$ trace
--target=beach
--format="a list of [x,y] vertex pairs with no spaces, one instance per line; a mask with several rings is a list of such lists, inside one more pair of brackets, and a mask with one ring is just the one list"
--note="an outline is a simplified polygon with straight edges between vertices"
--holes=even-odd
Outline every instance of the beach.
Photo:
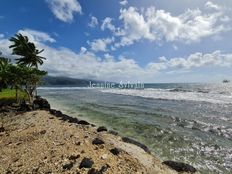
[[176,172],[165,165],[159,160],[141,148],[130,143],[126,143],[122,141],[121,137],[115,135],[116,133],[104,131],[104,127],[100,132],[94,125],[88,124],[83,120],[81,124],[71,123],[63,118],[55,116],[58,112],[54,110],[51,115],[51,111],[39,110],[26,112],[1,112],[2,124],[5,130],[1,130],[0,139],[0,151],[1,157],[0,173],[95,173],[99,172],[112,174],[129,173],[133,174],[138,173],[151,174],[155,173],[166,174],[175,174]]

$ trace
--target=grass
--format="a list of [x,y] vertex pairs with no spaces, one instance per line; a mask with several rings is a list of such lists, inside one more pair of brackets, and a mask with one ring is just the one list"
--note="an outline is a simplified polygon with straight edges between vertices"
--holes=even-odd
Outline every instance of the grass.
[[[0,93],[0,102],[8,102],[6,103],[16,102],[16,90],[14,89],[3,89]],[[26,101],[27,97],[27,94],[25,92],[18,90],[18,99],[21,100],[25,99]]]

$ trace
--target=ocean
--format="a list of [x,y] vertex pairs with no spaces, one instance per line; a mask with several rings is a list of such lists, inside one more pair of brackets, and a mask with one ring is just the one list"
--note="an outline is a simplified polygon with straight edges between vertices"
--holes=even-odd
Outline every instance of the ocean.
[[128,89],[106,88],[70,87],[65,86],[53,87],[40,87],[38,93],[49,101],[53,108],[60,109],[65,113],[75,117],[81,118],[96,124],[106,126],[110,129],[117,131],[121,136],[125,136],[133,138],[143,143],[149,147],[153,154],[162,160],[174,160],[188,163],[194,166],[202,173],[218,173],[229,174],[232,170],[232,84],[228,83],[222,84],[145,84],[144,89]]

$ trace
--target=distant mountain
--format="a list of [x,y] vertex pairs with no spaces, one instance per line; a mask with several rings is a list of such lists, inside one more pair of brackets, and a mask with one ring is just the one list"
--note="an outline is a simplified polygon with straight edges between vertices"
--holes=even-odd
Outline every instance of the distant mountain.
[[78,79],[66,77],[57,77],[49,76],[45,76],[42,81],[42,86],[55,86],[53,85],[60,86],[76,86],[85,87],[89,86],[90,80],[91,82],[92,83],[100,83],[101,81],[92,80],[82,79]]

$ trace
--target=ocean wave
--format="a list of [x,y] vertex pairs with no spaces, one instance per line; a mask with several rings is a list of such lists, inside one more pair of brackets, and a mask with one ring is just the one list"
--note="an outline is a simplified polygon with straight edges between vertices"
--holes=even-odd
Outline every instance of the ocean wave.
[[181,88],[175,88],[168,90],[171,92],[193,92],[193,90],[189,90]]
[[215,92],[207,92],[188,91],[190,92],[171,91],[169,91],[174,89],[160,89],[148,88],[143,90],[129,89],[105,89],[101,90],[101,92],[108,93],[120,94],[122,95],[137,96],[147,98],[159,99],[170,100],[177,100],[186,101],[184,100],[191,101],[197,101],[213,103],[218,104],[232,104],[232,95],[225,95]]
[[[169,89],[170,92],[194,92],[205,93],[209,93],[210,91],[211,90],[203,89],[191,89],[177,88],[172,88],[174,89]],[[222,94],[224,94],[223,92]]]
[[[210,123],[206,123],[201,121],[190,120],[184,119],[178,117],[174,117],[173,120],[174,121],[173,125],[184,128],[186,128],[194,130],[198,130],[198,131],[210,133],[219,136],[221,136],[230,140],[232,140],[232,128],[220,125]],[[218,118],[220,118],[219,116]],[[223,117],[222,119],[224,119]]]

